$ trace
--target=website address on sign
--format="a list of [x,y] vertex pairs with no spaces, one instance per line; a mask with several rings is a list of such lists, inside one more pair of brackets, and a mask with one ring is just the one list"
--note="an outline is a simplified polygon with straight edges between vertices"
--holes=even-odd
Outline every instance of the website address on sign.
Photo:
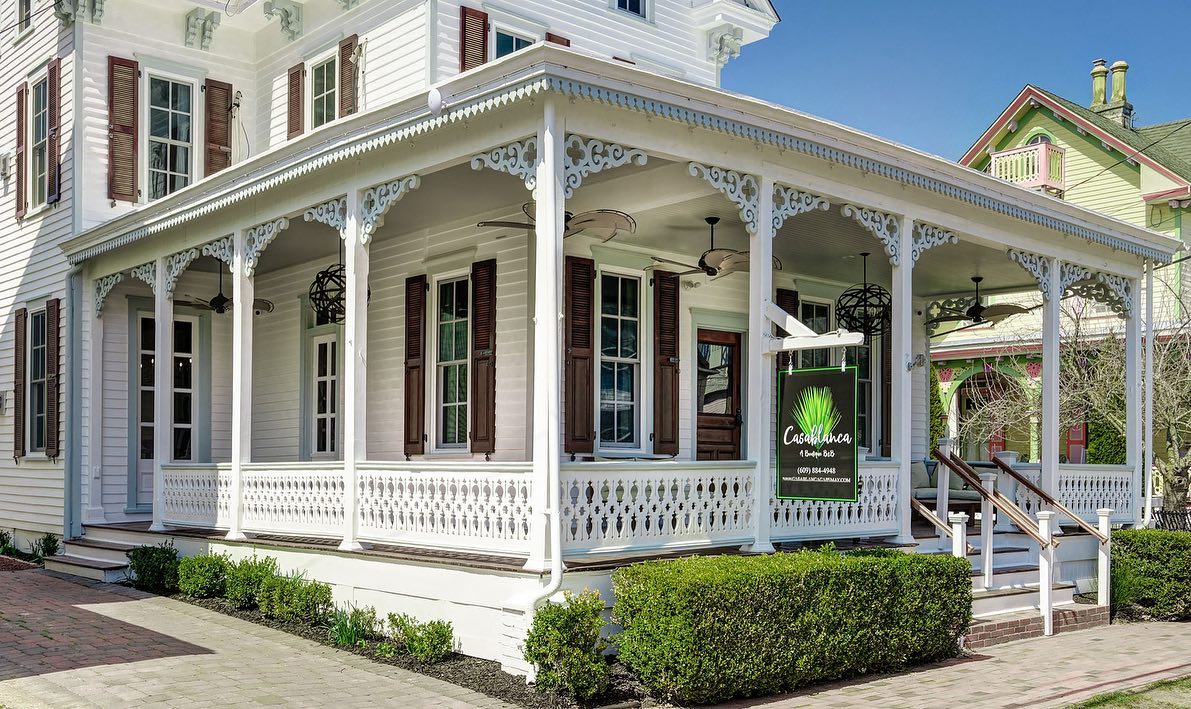
[[795,475],[785,476],[781,477],[784,482],[823,483],[850,483],[852,478],[845,476],[813,475],[801,472],[801,470]]

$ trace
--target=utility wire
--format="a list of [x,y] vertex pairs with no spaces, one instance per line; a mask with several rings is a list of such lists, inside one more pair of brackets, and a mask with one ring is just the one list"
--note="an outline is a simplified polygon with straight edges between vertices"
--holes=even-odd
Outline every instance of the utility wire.
[[46,5],[41,8],[30,13],[25,20],[18,19],[16,23],[2,28],[0,28],[0,35],[14,29],[19,29],[22,24],[30,23],[37,16],[49,10],[57,8],[61,0],[55,0],[53,3]]
[[1187,120],[1178,126],[1165,135],[1155,140],[1149,144],[1133,153],[1122,158],[1113,164],[1105,168],[1093,175],[1072,186],[1065,189],[1066,192],[1079,187],[1133,158],[1160,143],[1191,124],[1191,120]]

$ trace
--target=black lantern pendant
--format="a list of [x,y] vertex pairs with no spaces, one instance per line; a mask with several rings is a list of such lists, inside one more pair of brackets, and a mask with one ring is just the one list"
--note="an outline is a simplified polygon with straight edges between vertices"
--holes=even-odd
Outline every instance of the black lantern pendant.
[[309,290],[310,305],[316,314],[318,323],[340,323],[345,319],[347,286],[346,281],[346,271],[343,263],[342,240],[340,240],[339,262],[320,271],[316,276]]
[[892,299],[888,291],[879,285],[867,282],[867,258],[870,254],[865,252],[860,254],[863,260],[863,282],[848,289],[839,296],[836,305],[836,317],[840,325],[849,331],[863,333],[867,342],[875,335],[879,335],[886,332],[891,320]]

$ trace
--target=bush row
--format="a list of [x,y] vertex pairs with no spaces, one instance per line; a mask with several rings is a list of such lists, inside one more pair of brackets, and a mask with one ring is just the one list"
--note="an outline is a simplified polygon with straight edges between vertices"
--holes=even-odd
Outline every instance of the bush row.
[[1111,575],[1113,612],[1122,616],[1160,620],[1191,620],[1191,532],[1172,531],[1151,529],[1116,530],[1112,536],[1112,564]]

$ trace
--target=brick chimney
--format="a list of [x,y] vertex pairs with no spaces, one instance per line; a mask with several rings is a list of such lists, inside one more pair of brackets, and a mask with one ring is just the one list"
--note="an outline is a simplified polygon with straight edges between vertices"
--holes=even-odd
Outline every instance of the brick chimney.
[[[1127,129],[1133,129],[1133,106],[1126,98],[1126,76],[1129,66],[1126,61],[1120,60],[1113,63],[1109,69],[1104,69],[1105,59],[1095,60],[1091,74],[1093,78],[1093,91],[1092,110]],[[1106,86],[1106,75],[1111,72],[1111,87]],[[1110,89],[1111,94],[1105,102],[1105,95]]]

